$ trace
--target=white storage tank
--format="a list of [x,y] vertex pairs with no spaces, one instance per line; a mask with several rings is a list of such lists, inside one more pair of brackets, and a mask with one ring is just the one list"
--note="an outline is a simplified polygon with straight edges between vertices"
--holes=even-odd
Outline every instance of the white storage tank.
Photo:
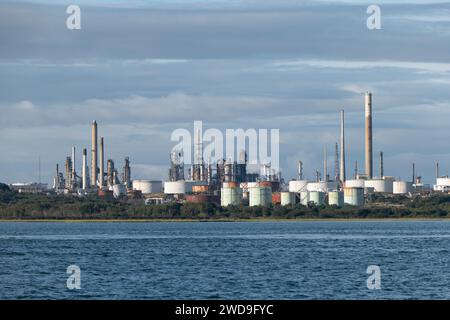
[[345,187],[344,190],[344,203],[349,205],[358,206],[363,206],[364,204],[364,188]]
[[407,194],[411,192],[412,192],[412,182],[400,181],[394,181],[393,184],[393,193],[396,194]]
[[326,192],[328,187],[328,186],[327,182],[320,181],[322,182],[312,182],[308,183],[307,187],[307,191],[312,192]]
[[116,184],[112,186],[113,195],[116,199],[117,198],[122,195],[125,195],[127,192],[125,185],[121,184]]
[[433,188],[435,192],[436,191],[446,192],[450,191],[450,178],[446,177],[436,178],[436,183]]
[[308,204],[309,200],[309,192],[307,191],[304,191],[300,192],[300,203],[305,206]]
[[312,192],[323,192],[325,193],[329,191],[329,190],[333,190],[337,189],[337,183],[333,181],[327,181],[329,182],[321,181],[319,182],[309,182],[306,187],[307,191]]
[[324,204],[325,200],[325,196],[326,194],[325,192],[317,191],[313,191],[309,192],[309,202],[313,202],[316,205],[320,205]]
[[186,185],[184,180],[180,180],[178,181],[169,181],[164,183],[164,193],[167,194],[182,194],[186,193]]
[[291,205],[295,204],[295,201],[296,193],[290,192],[281,192],[281,204],[282,206]]
[[264,206],[268,205],[272,203],[272,191],[271,187],[253,187],[249,188],[249,206]]
[[307,180],[291,180],[293,181],[289,181],[289,192],[298,193],[300,193],[301,191],[305,191],[308,189],[306,189],[308,182]]
[[365,180],[365,188],[373,188],[375,193],[392,193],[393,191],[393,181],[389,179],[373,179],[369,180]]
[[242,189],[238,187],[228,186],[224,186],[221,190],[221,206],[238,205],[242,203],[243,195]]
[[333,205],[340,207],[342,207],[344,204],[344,193],[341,191],[332,191],[328,193],[328,203],[330,206]]
[[345,183],[345,187],[352,188],[364,188],[365,186],[365,180],[361,179],[354,179],[352,180],[346,180]]
[[133,180],[132,185],[133,190],[137,190],[142,192],[142,194],[161,193],[162,191],[162,181],[142,180]]

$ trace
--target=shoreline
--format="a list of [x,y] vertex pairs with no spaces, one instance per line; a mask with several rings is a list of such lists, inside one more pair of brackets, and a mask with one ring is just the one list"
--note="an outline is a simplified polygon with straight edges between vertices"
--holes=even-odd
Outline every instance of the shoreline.
[[225,219],[227,218],[219,219],[0,219],[0,223],[15,223],[19,222],[28,223],[32,222],[41,223],[117,223],[183,223],[202,222],[206,223],[211,222],[221,222],[225,223],[230,222],[355,222],[372,221],[372,222],[395,221],[450,221],[450,218],[434,218],[430,217],[426,218],[411,218],[405,217],[407,218],[296,218],[289,219],[285,218],[261,218],[239,219]]

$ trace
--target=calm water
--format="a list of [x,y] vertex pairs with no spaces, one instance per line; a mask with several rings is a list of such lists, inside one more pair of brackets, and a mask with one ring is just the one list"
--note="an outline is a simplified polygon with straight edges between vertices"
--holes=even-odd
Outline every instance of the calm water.
[[[369,221],[365,222],[307,222],[215,223],[0,223],[0,299],[106,299],[386,299],[450,299],[450,222],[418,222]],[[68,290],[66,268],[74,263],[81,268],[81,290]],[[366,284],[368,265],[378,265],[381,269],[381,290],[368,290]]]

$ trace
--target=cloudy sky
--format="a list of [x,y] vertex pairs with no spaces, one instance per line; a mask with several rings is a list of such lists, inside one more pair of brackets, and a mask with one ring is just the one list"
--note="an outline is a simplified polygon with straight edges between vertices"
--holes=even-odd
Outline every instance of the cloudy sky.
[[[370,89],[374,96],[374,152],[383,151],[385,156],[385,174],[410,179],[412,161],[428,183],[433,181],[435,161],[441,161],[441,174],[450,173],[450,3],[430,0],[378,1],[382,14],[382,30],[368,30],[366,26],[366,10],[371,1],[228,0],[112,1],[0,1],[0,182],[34,181],[38,180],[38,158],[42,164],[42,181],[51,182],[56,162],[62,166],[73,144],[79,149],[90,146],[90,123],[95,118],[99,124],[99,134],[105,137],[106,157],[115,159],[117,167],[121,167],[125,156],[130,156],[133,178],[167,179],[168,154],[175,143],[170,141],[170,133],[177,128],[192,129],[194,120],[203,120],[205,128],[280,128],[281,167],[286,180],[295,177],[297,160],[303,160],[307,177],[313,178],[315,169],[321,169],[323,146],[328,145],[330,171],[333,166],[333,147],[339,132],[339,110],[346,109],[347,133],[347,174],[351,176],[355,160],[363,165],[363,92]],[[77,3],[81,8],[81,30],[67,30],[66,25],[66,6]],[[378,160],[375,156],[375,173],[378,173]]]

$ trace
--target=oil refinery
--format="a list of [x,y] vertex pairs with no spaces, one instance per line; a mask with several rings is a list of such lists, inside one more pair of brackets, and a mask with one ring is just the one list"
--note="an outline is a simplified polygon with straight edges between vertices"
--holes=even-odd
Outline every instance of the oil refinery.
[[[194,160],[192,165],[185,166],[182,151],[172,151],[169,156],[170,165],[166,181],[151,179],[131,179],[131,162],[129,157],[124,157],[120,173],[114,160],[105,158],[106,139],[98,134],[99,128],[96,120],[91,123],[91,138],[90,169],[88,165],[88,155],[87,148],[81,149],[81,161],[77,161],[77,150],[73,146],[62,168],[57,163],[51,192],[83,196],[96,193],[99,197],[119,198],[146,204],[158,204],[172,202],[215,203],[222,206],[238,205],[263,206],[274,204],[285,206],[299,203],[304,205],[363,206],[370,197],[375,194],[411,196],[415,194],[425,195],[435,192],[450,193],[450,178],[439,175],[439,163],[436,163],[436,184],[432,187],[423,184],[420,176],[416,176],[415,164],[412,164],[412,175],[409,181],[398,180],[384,173],[384,152],[377,154],[379,165],[378,175],[374,175],[373,130],[373,94],[367,91],[364,95],[364,171],[360,172],[356,161],[352,176],[348,174],[346,163],[345,110],[339,111],[339,142],[334,142],[334,172],[330,176],[327,151],[324,147],[323,171],[316,170],[314,180],[309,180],[304,177],[303,161],[298,160],[298,177],[286,182],[280,172],[276,172],[267,164],[261,165],[259,174],[248,170],[248,158],[245,150],[240,150],[238,160],[222,159],[213,163],[203,159],[203,143],[199,137],[194,145]],[[11,188],[19,192],[48,192],[43,184],[10,184]]]

